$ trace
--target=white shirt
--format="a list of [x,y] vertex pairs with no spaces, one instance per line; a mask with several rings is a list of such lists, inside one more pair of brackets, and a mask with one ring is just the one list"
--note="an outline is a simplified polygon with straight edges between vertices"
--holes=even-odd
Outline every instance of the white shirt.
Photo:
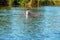
[[26,11],[26,20],[28,17],[28,11]]

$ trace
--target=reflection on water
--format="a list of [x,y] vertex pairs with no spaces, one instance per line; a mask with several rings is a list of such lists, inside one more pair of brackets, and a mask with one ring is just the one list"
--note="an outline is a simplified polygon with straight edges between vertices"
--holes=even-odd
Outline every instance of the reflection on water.
[[[60,33],[60,29],[59,31],[60,27],[59,29],[60,25],[59,26],[60,22],[60,18],[59,20],[60,14],[59,15],[60,11],[59,13],[60,8],[59,10],[60,7],[48,7],[44,6],[46,7],[34,8],[30,9],[33,11],[31,12],[39,15],[41,16],[35,17],[31,17],[27,19],[26,18],[25,16],[21,16],[21,14],[24,14],[26,9],[27,8],[23,8],[23,9],[18,7],[14,7],[7,9],[3,8],[5,9],[0,9],[0,40],[60,40],[60,35],[59,37]],[[56,30],[56,28],[57,28],[57,29]]]

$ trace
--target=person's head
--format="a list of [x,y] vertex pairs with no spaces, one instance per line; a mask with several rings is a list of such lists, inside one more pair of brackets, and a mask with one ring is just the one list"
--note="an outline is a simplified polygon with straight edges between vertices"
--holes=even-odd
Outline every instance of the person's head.
[[30,12],[32,10],[28,9],[26,11]]

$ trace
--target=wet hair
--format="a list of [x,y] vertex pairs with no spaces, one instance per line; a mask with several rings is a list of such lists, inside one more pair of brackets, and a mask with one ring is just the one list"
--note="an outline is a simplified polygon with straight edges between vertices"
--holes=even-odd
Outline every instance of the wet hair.
[[26,9],[29,10],[31,9]]

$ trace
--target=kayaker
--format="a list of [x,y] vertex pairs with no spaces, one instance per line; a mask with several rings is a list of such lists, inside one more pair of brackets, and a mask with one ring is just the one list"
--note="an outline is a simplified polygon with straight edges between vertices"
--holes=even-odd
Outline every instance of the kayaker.
[[32,10],[28,9],[26,11],[26,17],[27,19],[30,15],[31,17],[31,11]]

